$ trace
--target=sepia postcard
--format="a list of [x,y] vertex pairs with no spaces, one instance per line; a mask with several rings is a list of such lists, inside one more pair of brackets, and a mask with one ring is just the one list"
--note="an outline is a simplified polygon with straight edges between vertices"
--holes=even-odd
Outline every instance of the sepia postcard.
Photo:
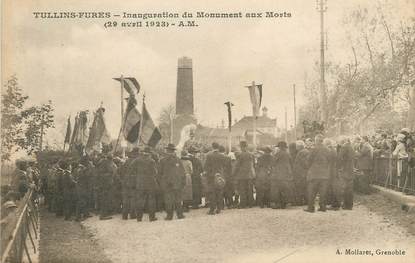
[[13,263],[28,262],[52,263],[101,262],[202,262],[415,262],[415,0],[266,0],[260,1],[116,0],[2,0],[1,9],[1,261]]

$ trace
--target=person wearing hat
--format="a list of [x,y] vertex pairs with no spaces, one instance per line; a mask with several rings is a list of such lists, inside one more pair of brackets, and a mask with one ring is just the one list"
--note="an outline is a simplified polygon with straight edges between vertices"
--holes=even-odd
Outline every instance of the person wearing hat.
[[266,206],[270,207],[270,179],[272,164],[273,156],[271,155],[272,149],[268,146],[263,148],[263,153],[258,159],[256,170],[256,177],[255,181],[256,197],[257,204],[262,208]]
[[254,171],[255,160],[254,155],[248,151],[248,145],[246,141],[241,141],[240,146],[241,152],[237,156],[237,158],[233,174],[233,178],[235,179],[236,187],[237,191],[239,195],[239,208],[243,208],[252,207],[253,203],[253,180],[255,177],[255,169]]
[[199,157],[198,159],[199,150],[192,146],[189,149],[190,156],[189,160],[191,161],[192,165],[192,178],[191,176],[192,184],[192,209],[198,209],[200,204],[202,203],[202,184],[201,177],[203,173],[203,166],[201,161]]
[[204,169],[206,173],[207,189],[207,198],[209,202],[209,210],[208,214],[211,215],[219,214],[223,208],[223,187],[217,184],[221,179],[225,181],[225,160],[224,155],[219,152],[220,145],[215,142],[212,145],[212,151],[207,154],[206,159],[205,165]]
[[105,158],[101,159],[97,165],[97,178],[99,197],[99,215],[100,213],[99,219],[104,220],[111,219],[110,213],[111,211],[111,187],[113,183],[113,178],[116,176],[117,168],[113,160],[113,155],[109,152],[105,154]]
[[175,211],[179,220],[184,218],[182,206],[182,200],[183,190],[186,182],[185,179],[185,173],[183,165],[181,161],[177,156],[175,152],[176,148],[174,144],[169,143],[166,148],[166,156],[160,160],[159,176],[161,184],[165,199],[165,207],[167,214],[165,220],[172,220],[174,211]]
[[119,171],[121,183],[122,207],[122,220],[128,220],[128,218],[133,219],[137,219],[136,206],[137,208],[136,201],[136,180],[137,182],[136,175],[137,175],[131,165],[139,156],[139,148],[137,147],[127,154],[128,158],[127,159],[121,167],[120,165]]
[[309,167],[307,175],[307,199],[308,207],[303,211],[314,213],[315,209],[314,203],[318,192],[319,194],[319,211],[326,212],[326,198],[328,186],[330,175],[330,168],[333,161],[333,156],[327,147],[323,145],[324,136],[320,135],[316,135],[315,140],[315,147],[311,149],[310,153],[308,157],[308,167]]
[[274,156],[272,164],[271,183],[271,207],[274,209],[285,209],[288,203],[291,203],[292,191],[293,176],[292,172],[290,155],[287,150],[287,143],[284,141],[280,141],[277,146],[279,150]]
[[153,159],[151,155],[151,147],[145,147],[138,157],[134,159],[130,165],[129,170],[132,173],[136,179],[136,185],[135,189],[137,221],[139,222],[143,220],[142,219],[144,213],[144,209],[147,203],[147,207],[149,215],[149,221],[156,221],[157,219],[155,215],[156,211],[156,192],[158,188],[158,184],[156,179],[157,173],[156,163]]

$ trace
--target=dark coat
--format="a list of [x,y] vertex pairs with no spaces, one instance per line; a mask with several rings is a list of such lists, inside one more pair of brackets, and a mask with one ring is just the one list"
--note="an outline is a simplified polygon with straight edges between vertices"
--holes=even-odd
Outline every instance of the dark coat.
[[241,153],[237,155],[236,160],[234,171],[234,179],[237,180],[243,180],[254,179],[255,177],[255,172],[254,168],[255,160],[254,155],[248,152],[241,152]]
[[62,173],[63,194],[65,196],[74,194],[75,192],[77,181],[76,183],[75,179],[70,171],[65,170],[61,170],[58,172]]
[[117,168],[115,164],[112,159],[104,158],[97,164],[97,183],[99,188],[110,188],[113,183],[113,179],[117,172]]
[[358,156],[357,163],[359,169],[362,170],[371,170],[373,167],[373,147],[367,142],[366,142],[362,144],[358,152]]
[[159,188],[156,180],[157,172],[156,163],[149,154],[145,154],[141,155],[130,164],[131,166],[130,170],[136,174],[136,190],[141,191],[155,191]]
[[353,171],[354,153],[353,149],[350,143],[348,143],[340,147],[337,157],[337,167],[339,171],[339,176],[344,179],[353,179]]
[[162,189],[165,191],[172,191],[183,190],[185,183],[185,173],[184,168],[180,159],[174,154],[169,154],[162,158],[160,162],[159,175],[161,183]]
[[266,153],[258,158],[258,160],[256,170],[256,185],[260,186],[258,185],[264,186],[270,182],[271,170],[272,170],[273,156],[269,154]]
[[292,170],[291,165],[291,161],[290,154],[286,151],[279,151],[279,152],[275,154],[272,166],[271,180],[292,180],[293,178]]
[[330,166],[333,161],[333,156],[329,149],[322,145],[316,145],[310,152],[308,159],[308,165],[309,169],[307,175],[307,180],[320,179],[330,179]]
[[305,179],[307,174],[308,168],[308,156],[310,152],[308,149],[302,149],[302,150],[298,152],[294,161],[294,177],[297,178],[301,178]]
[[76,170],[75,175],[75,179],[77,182],[76,188],[78,194],[83,194],[87,193],[90,187],[89,186],[90,182],[90,178],[92,170],[88,167],[86,167],[80,164]]
[[225,176],[225,160],[223,155],[217,151],[213,151],[207,154],[204,169],[206,173],[208,178],[214,178],[214,177],[216,173],[220,173],[224,178]]

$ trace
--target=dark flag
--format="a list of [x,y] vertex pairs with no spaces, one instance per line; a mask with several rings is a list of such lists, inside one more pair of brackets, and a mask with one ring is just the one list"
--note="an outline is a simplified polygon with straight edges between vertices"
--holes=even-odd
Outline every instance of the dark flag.
[[130,95],[134,96],[139,93],[140,89],[140,86],[138,82],[135,78],[131,77],[127,77],[125,78],[114,78],[114,80],[121,82],[124,88]]
[[143,143],[152,147],[155,147],[161,139],[161,134],[159,130],[155,125],[146,107],[144,102],[143,101],[142,124],[142,130],[140,133],[141,140]]
[[228,102],[223,103],[227,106],[228,114],[228,127],[229,131],[231,131],[232,121],[232,116],[231,107],[235,105],[233,104],[232,103],[228,101]]
[[71,135],[71,123],[70,118],[69,116],[67,122],[67,126],[66,133],[64,143],[66,144],[70,143]]
[[141,115],[139,112],[136,108],[137,102],[134,96],[130,96],[128,102],[123,126],[122,131],[123,134],[125,139],[129,142],[133,144],[137,143],[138,141],[139,132],[140,128]]
[[79,112],[75,119],[75,122],[73,131],[70,146],[71,144],[71,150],[73,150],[75,146],[76,147],[80,149],[86,145],[88,137],[88,129],[87,125],[88,121],[87,117],[88,111],[83,111]]

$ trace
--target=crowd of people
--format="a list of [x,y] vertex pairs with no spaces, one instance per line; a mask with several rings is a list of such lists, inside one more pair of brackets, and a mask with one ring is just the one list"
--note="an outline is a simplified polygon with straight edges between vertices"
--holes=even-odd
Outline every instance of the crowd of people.
[[124,158],[114,155],[108,150],[96,155],[84,155],[76,159],[70,157],[50,160],[41,164],[21,162],[16,163],[17,168],[11,186],[12,193],[22,196],[28,189],[32,188],[43,197],[48,210],[65,219],[83,220],[95,214],[102,220],[111,219],[114,214],[121,213],[124,220],[131,219],[142,221],[144,213],[148,213],[150,222],[157,220],[156,212],[166,211],[166,220],[172,220],[176,211],[177,219],[182,219],[189,210],[207,207],[209,216],[219,214],[224,209],[242,209],[257,206],[263,208],[284,209],[288,206],[306,206],[304,212],[315,212],[315,203],[318,196],[319,211],[344,209],[349,210],[353,208],[353,193],[356,189],[363,193],[370,193],[370,184],[373,180],[373,155],[387,154],[402,158],[408,155],[409,136],[404,131],[398,135],[396,144],[386,136],[382,135],[373,142],[373,137],[340,137],[336,141],[319,135],[312,139],[299,140],[288,145],[283,140],[274,146],[267,146],[251,151],[246,141],[240,141],[239,149],[228,152],[224,146],[215,143],[206,151],[192,145],[178,153],[175,145],[169,144],[161,151],[149,147],[135,148]]

